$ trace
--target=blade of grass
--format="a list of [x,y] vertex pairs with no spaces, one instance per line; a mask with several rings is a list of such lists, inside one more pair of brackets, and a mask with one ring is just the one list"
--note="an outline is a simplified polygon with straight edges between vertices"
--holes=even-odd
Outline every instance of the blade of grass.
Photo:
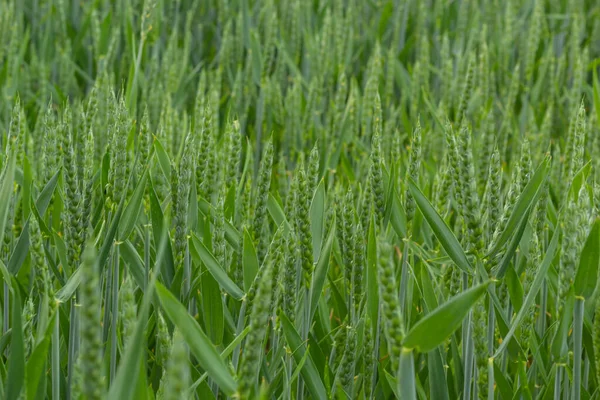
[[237,300],[241,300],[245,293],[230,279],[226,272],[206,246],[197,238],[195,234],[192,234],[190,241],[190,251],[193,258],[198,262],[202,262],[211,274],[223,289],[234,298]]
[[409,179],[409,189],[418,207],[445,251],[459,268],[468,273],[472,273],[473,269],[467,258],[465,253],[457,239],[453,233],[431,204],[413,181]]
[[236,390],[236,383],[228,368],[218,352],[195,320],[189,314],[187,310],[171,293],[167,288],[160,283],[156,281],[156,291],[162,307],[169,318],[178,328],[182,334],[191,351],[197,359],[202,368],[206,370],[209,375],[219,386],[221,390],[231,397]]
[[[312,359],[309,355],[301,371],[305,383],[312,395],[316,399],[324,399],[329,398],[322,380]],[[287,341],[293,356],[297,363],[299,364],[307,351],[306,347],[297,331],[285,314],[281,314],[282,327]]]
[[518,227],[520,222],[527,214],[527,210],[532,209],[540,195],[540,189],[548,175],[550,167],[550,160],[547,156],[537,168],[534,174],[520,195],[515,205],[504,230],[488,252],[487,257],[490,257],[498,253],[500,250],[513,234]]
[[503,339],[502,342],[496,351],[492,358],[497,358],[507,346],[519,325],[528,312],[530,307],[533,303],[538,292],[547,276],[547,272],[554,259],[555,254],[558,246],[558,240],[559,234],[556,230],[546,251],[544,258],[536,275],[529,291],[526,296],[522,306],[512,323],[510,329]]
[[438,346],[458,328],[463,320],[477,300],[485,293],[490,282],[487,282],[471,288],[453,297],[448,301],[437,308],[416,323],[406,335],[403,342],[403,346],[410,349],[416,349],[422,352],[428,352],[434,349]]

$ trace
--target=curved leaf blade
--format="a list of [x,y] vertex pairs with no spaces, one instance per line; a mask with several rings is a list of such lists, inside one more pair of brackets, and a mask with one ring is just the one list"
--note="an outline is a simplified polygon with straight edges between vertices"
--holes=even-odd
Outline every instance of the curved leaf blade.
[[222,358],[201,328],[188,312],[184,306],[178,301],[166,287],[158,282],[156,284],[156,291],[163,309],[173,324],[175,324],[181,332],[192,353],[193,353],[200,365],[228,396],[232,396],[236,390],[236,383],[229,370]]
[[243,272],[244,290],[247,292],[251,287],[259,268],[259,263],[255,247],[251,236],[247,229],[244,229],[243,248],[243,257],[242,262],[243,268]]
[[540,267],[537,273],[529,291],[517,315],[514,320],[510,329],[503,339],[501,344],[496,351],[493,357],[498,357],[508,345],[517,328],[527,313],[537,294],[544,280],[557,250],[559,233],[555,232],[552,238]]
[[[327,399],[328,397],[325,387],[310,354],[309,355],[300,371],[308,388],[314,399]],[[307,351],[306,347],[303,341],[293,325],[285,314],[281,313],[281,318],[282,326],[287,342],[291,348],[292,354],[297,363],[301,363]]]
[[330,257],[335,237],[335,216],[334,218],[329,234],[321,252],[314,273],[311,288],[310,319],[312,320],[318,306],[319,298],[321,297],[323,288],[325,283],[330,262]]
[[579,265],[577,271],[574,284],[574,292],[576,296],[580,296],[586,299],[589,299],[593,293],[597,283],[598,269],[600,262],[600,218],[597,218],[594,223],[586,241],[580,257]]
[[146,169],[132,196],[123,213],[120,224],[118,238],[121,241],[127,239],[133,230],[138,219],[142,208],[142,202],[145,191],[148,174],[148,170]]
[[462,321],[476,301],[486,292],[489,281],[464,291],[460,294],[455,296],[416,323],[408,333],[405,338],[403,344],[404,347],[417,349],[422,352],[427,352],[433,350],[438,346],[459,327]]
[[202,262],[214,278],[225,291],[234,298],[238,300],[242,299],[244,293],[229,277],[223,268],[214,257],[214,256],[206,246],[193,234],[190,240],[190,250],[192,257]]
[[540,164],[532,177],[520,195],[511,214],[504,230],[487,254],[488,257],[495,255],[506,243],[510,239],[522,220],[527,214],[527,210],[534,206],[539,196],[542,185],[547,177],[549,172],[550,161],[547,156]]
[[472,267],[467,258],[465,253],[453,232],[450,229],[425,196],[411,178],[409,181],[409,189],[418,207],[437,238],[448,255],[460,269],[468,273],[472,273]]

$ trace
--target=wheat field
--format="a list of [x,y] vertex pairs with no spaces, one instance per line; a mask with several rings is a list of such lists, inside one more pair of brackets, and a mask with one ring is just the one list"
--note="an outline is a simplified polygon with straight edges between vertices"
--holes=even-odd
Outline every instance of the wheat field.
[[555,399],[600,399],[600,82],[600,1],[588,0],[2,0],[0,10],[0,398],[8,400],[251,399],[271,400],[338,399]]

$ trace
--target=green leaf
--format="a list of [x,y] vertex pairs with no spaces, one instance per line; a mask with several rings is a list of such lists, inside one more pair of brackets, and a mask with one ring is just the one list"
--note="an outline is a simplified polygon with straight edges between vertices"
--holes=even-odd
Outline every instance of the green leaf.
[[[242,341],[250,331],[250,326],[247,326],[244,330],[237,335],[221,353],[221,357],[225,359],[230,356],[235,349]],[[208,377],[208,373],[204,373],[201,377],[190,386],[190,391],[194,390]]]
[[105,267],[113,247],[120,220],[123,210],[124,201],[122,200],[116,212],[111,221],[103,243],[98,254],[98,265],[101,270]]
[[554,258],[558,245],[558,231],[555,231],[548,247],[546,253],[529,291],[526,295],[525,299],[518,313],[514,319],[508,332],[504,337],[501,343],[493,357],[495,358],[499,356],[509,343],[516,330],[524,318],[529,312],[529,310],[534,301],[537,294],[547,276],[547,272]]
[[215,346],[222,343],[224,331],[224,306],[219,285],[212,275],[205,273],[204,267],[200,267],[202,272],[200,279],[201,288],[200,292],[202,309],[202,316],[207,335]]
[[547,156],[540,164],[536,170],[535,173],[528,183],[519,197],[515,205],[504,230],[498,239],[488,253],[486,257],[490,257],[498,253],[500,250],[513,234],[520,224],[521,220],[526,217],[528,210],[534,206],[539,196],[541,187],[548,175],[550,162]]
[[60,168],[46,184],[40,193],[36,201],[36,206],[38,210],[40,216],[44,215],[49,205],[57,185],[59,176],[60,176],[61,171]]
[[55,322],[53,321],[56,317],[56,311],[50,319],[43,337],[38,342],[36,346],[33,350],[26,365],[26,374],[27,378],[26,387],[26,398],[29,400],[34,400],[38,391],[38,387],[45,369],[48,356],[48,351]]
[[0,189],[0,243],[3,243],[7,219],[14,187],[14,178],[16,158],[16,152],[12,152],[4,172]]
[[142,201],[144,196],[148,174],[148,170],[146,169],[131,198],[127,206],[124,211],[120,222],[118,239],[121,241],[127,239],[133,230],[141,212],[142,208]]
[[104,155],[103,154],[101,169],[101,186],[102,192],[105,196],[106,194],[106,190],[105,190],[109,182],[110,159],[110,155],[108,151],[107,150]]
[[[328,397],[327,392],[320,376],[310,354],[308,358],[305,362],[301,372],[309,391],[314,399],[327,399]],[[286,315],[282,313],[281,315],[281,319],[283,331],[293,356],[297,363],[301,363],[307,350],[304,342]]]
[[276,226],[281,226],[282,222],[285,228],[284,233],[288,231],[290,227],[284,212],[279,203],[272,193],[269,193],[269,197],[267,203],[267,208],[270,214],[274,221]]
[[565,360],[568,354],[569,348],[568,344],[569,332],[572,324],[571,323],[573,318],[574,306],[574,297],[571,290],[564,301],[563,310],[563,314],[556,316],[559,321],[558,328],[557,328],[550,347],[551,353],[556,360]]
[[214,278],[225,291],[234,298],[238,300],[241,300],[245,293],[231,280],[226,272],[214,257],[208,248],[194,235],[192,235],[189,246],[192,257],[198,262],[202,262]]
[[429,311],[436,309],[438,307],[438,303],[432,282],[436,282],[431,277],[427,269],[424,265],[421,269],[421,283],[423,298],[426,306]]
[[311,322],[317,308],[320,296],[321,297],[329,268],[331,251],[335,238],[335,217],[334,217],[329,234],[324,245],[315,269],[311,286],[310,320]]
[[403,238],[407,236],[407,231],[406,224],[407,226],[406,217],[406,213],[396,192],[391,193],[391,209],[390,222],[392,226],[398,237]]
[[69,300],[79,285],[81,280],[81,268],[78,268],[69,278],[65,285],[56,293],[55,297],[58,302],[64,303]]
[[132,243],[128,240],[127,240],[119,245],[120,256],[125,262],[125,264],[129,272],[133,277],[137,284],[140,288],[145,289],[145,277],[146,271],[142,259],[139,254],[137,250]]
[[32,172],[31,164],[25,155],[22,160],[23,175],[23,179],[21,197],[23,213],[25,217],[29,217],[31,209],[31,202],[30,204],[31,196],[31,191],[33,179]]
[[600,218],[597,218],[594,223],[586,241],[580,257],[579,264],[574,284],[574,295],[589,299],[593,293],[597,283],[598,269],[600,262]]
[[592,164],[589,160],[579,171],[577,171],[573,177],[571,184],[569,188],[569,192],[568,194],[570,198],[574,199],[575,203],[577,203],[579,199],[579,193],[582,186],[584,185],[588,178],[592,169]]
[[229,396],[232,396],[236,390],[236,383],[227,366],[213,345],[197,323],[189,314],[185,307],[160,283],[156,281],[156,290],[163,309],[173,324],[176,325],[181,332],[192,353],[196,358],[199,364],[218,385],[222,391]]
[[417,400],[416,391],[415,377],[414,358],[413,349],[409,348],[403,348],[401,352],[398,375],[398,379],[397,383],[398,387],[398,392],[400,395],[400,399],[405,400]]
[[167,180],[170,179],[171,173],[171,162],[169,157],[164,147],[160,141],[156,137],[154,140],[154,147],[156,156],[162,171]]
[[[151,180],[150,181],[149,195],[150,199],[150,210],[153,234],[155,243],[159,243],[161,241],[161,237],[167,232],[167,228],[164,225],[164,217],[162,209]],[[162,265],[162,272],[164,280],[169,286],[173,280],[175,273],[172,249],[170,240],[167,240],[167,249],[164,253]]]
[[258,271],[259,265],[258,259],[251,235],[250,234],[247,229],[244,229],[243,256],[242,264],[243,268],[244,289],[246,293],[251,287],[255,277]]
[[409,189],[418,207],[437,238],[448,255],[460,269],[468,273],[472,273],[472,267],[469,262],[462,247],[453,233],[411,178],[409,181]]
[[526,213],[525,217],[521,221],[518,229],[516,234],[512,238],[507,249],[504,254],[502,259],[497,269],[496,278],[499,279],[503,278],[512,261],[522,237],[525,231],[531,210],[530,208]]
[[427,352],[433,350],[438,346],[459,327],[462,321],[476,301],[486,292],[489,282],[487,282],[471,288],[453,297],[448,301],[427,315],[416,323],[404,338],[403,346],[409,348],[415,348],[422,352]]
[[[18,273],[29,252],[30,241],[29,234],[29,217],[23,226],[22,230],[16,245],[13,250],[7,266],[8,270],[14,275]],[[49,233],[49,231],[44,222],[41,216],[44,215],[55,189],[58,178],[58,171],[49,181],[40,194],[36,202],[30,208],[30,209],[38,220],[40,227],[44,232]],[[30,197],[31,193],[26,195]]]
[[11,274],[9,273],[7,268],[1,259],[0,260],[0,273],[2,276],[4,281],[8,286],[9,288],[13,286],[12,285]]
[[25,354],[23,333],[21,315],[22,311],[21,306],[21,299],[18,288],[19,286],[17,282],[14,282],[12,294],[12,298],[13,302],[11,311],[12,315],[11,325],[11,343],[10,356],[8,360],[8,368],[5,393],[5,400],[19,400],[24,381],[25,373]]
[[449,400],[448,389],[442,356],[439,347],[427,353],[427,361],[429,373],[430,395],[432,400]]
[[16,275],[20,269],[28,254],[29,250],[30,241],[29,240],[29,218],[25,223],[16,245],[13,250],[7,266],[9,271],[14,275]]
[[593,68],[593,96],[594,108],[597,115],[596,123],[600,125],[600,85],[598,81],[597,70],[597,68]]
[[314,194],[309,211],[310,215],[313,250],[314,262],[318,260],[320,255],[324,228],[325,214],[325,194],[324,181],[322,178]]
[[58,256],[60,263],[63,267],[64,270],[68,264],[66,245],[62,237],[60,236],[55,232],[53,232],[53,238],[54,244],[56,248],[56,252]]
[[368,234],[367,251],[367,309],[375,330],[378,319],[379,309],[379,288],[377,280],[377,261],[377,246],[375,230],[375,222],[373,213],[371,211],[371,215]]
[[[154,296],[154,283],[159,285],[156,281],[156,276],[154,276],[150,285],[143,298],[142,306],[139,312],[132,337],[130,337],[126,345],[125,351],[119,365],[114,381],[112,381],[107,398],[114,399],[134,399],[137,386],[138,377],[143,356],[146,350],[145,335],[144,335],[147,322],[147,318],[151,303]],[[159,253],[164,252],[164,242],[161,243]]]
[[[230,244],[233,248],[238,248],[242,240],[242,237],[240,233],[232,224],[229,220],[225,220],[225,238]],[[214,209],[210,203],[201,197],[198,197],[198,207],[202,213],[202,214],[207,215]]]

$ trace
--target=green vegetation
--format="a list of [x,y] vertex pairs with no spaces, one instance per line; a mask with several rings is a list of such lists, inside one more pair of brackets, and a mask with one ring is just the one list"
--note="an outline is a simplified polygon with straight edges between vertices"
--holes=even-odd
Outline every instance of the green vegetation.
[[0,399],[283,399],[600,399],[600,110],[600,3],[595,0],[287,0],[129,0],[109,1],[25,0],[0,3]]

